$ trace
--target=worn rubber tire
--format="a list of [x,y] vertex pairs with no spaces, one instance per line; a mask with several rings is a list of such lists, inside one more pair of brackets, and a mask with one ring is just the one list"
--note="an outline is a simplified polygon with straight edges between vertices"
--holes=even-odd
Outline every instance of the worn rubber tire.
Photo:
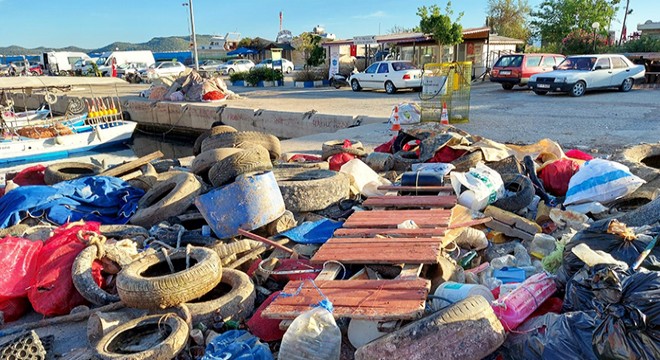
[[538,95],[542,96],[547,94],[548,92],[549,91],[538,90],[534,90],[534,92],[537,96]]
[[241,149],[237,148],[218,148],[205,151],[201,153],[195,157],[191,164],[191,171],[206,180],[208,180],[208,173],[213,165],[229,156],[241,151]]
[[62,162],[47,166],[44,175],[44,182],[48,185],[53,185],[62,181],[71,180],[79,177],[88,176],[93,176],[99,174],[102,170],[102,168],[96,165],[78,162]]
[[[235,321],[242,322],[247,316],[251,315],[254,309],[256,294],[254,285],[248,275],[244,272],[232,269],[223,269],[222,279],[219,285],[204,296],[199,299],[206,300],[201,302],[197,299],[185,304],[191,312],[193,324],[202,322],[209,326],[216,315],[224,319],[230,318]],[[230,291],[219,297],[213,296],[214,290],[221,288],[223,284],[232,287]]]
[[453,171],[460,172],[467,172],[470,168],[475,167],[477,163],[484,160],[483,153],[479,150],[465,154],[450,163],[456,167]]
[[502,83],[501,86],[504,90],[512,90],[514,86],[513,84],[509,83]]
[[138,209],[134,215],[130,218],[130,223],[148,228],[172,216],[176,216],[186,211],[194,203],[194,198],[202,193],[202,185],[195,175],[187,173],[179,173],[163,181],[159,182],[138,201]]
[[[630,172],[648,182],[654,181],[655,179],[660,178],[660,143],[655,143],[653,144],[641,144],[628,147],[614,154],[611,160],[616,161],[628,166]],[[649,163],[653,164],[650,167]]]
[[202,143],[205,139],[209,137],[211,133],[210,129],[202,132],[196,139],[193,145],[193,155],[195,156],[199,155],[202,151],[201,150]]
[[411,169],[412,164],[421,163],[422,161],[418,158],[416,158],[417,154],[412,151],[399,151],[393,155],[393,169],[397,171],[407,171]]
[[486,299],[480,296],[473,296],[454,304],[443,310],[433,313],[426,317],[411,323],[393,332],[371,342],[357,349],[355,356],[355,360],[398,359],[432,359],[455,360],[461,359],[474,360],[485,358],[503,344],[506,335],[503,327]]
[[356,140],[350,140],[351,144],[349,148],[343,148],[344,140],[334,140],[322,143],[322,160],[326,160],[332,156],[338,154],[343,153],[347,153],[352,154],[358,156],[366,156],[367,154],[362,143]]
[[190,211],[182,214],[168,219],[168,222],[173,225],[174,224],[179,224],[183,226],[187,231],[197,230],[201,229],[203,225],[208,225],[208,224],[202,214],[198,211]]
[[[164,315],[152,315],[139,318],[120,325],[115,328],[102,337],[94,347],[97,357],[104,360],[169,360],[175,358],[183,349],[187,343],[190,329],[184,320],[173,314],[168,314]],[[130,340],[140,336],[144,336],[145,327],[154,327],[161,330],[163,326],[169,327],[170,332],[169,336],[154,346],[142,352],[129,354],[113,352],[113,342],[115,339]]]
[[180,167],[181,165],[180,161],[177,159],[157,159],[150,162],[156,172],[160,174],[169,171],[171,167]]
[[254,148],[249,148],[230,155],[219,161],[211,167],[208,173],[209,180],[214,187],[219,187],[233,181],[238,176],[246,173],[273,170],[272,164],[267,150],[262,147],[255,146]]
[[326,161],[311,161],[309,162],[301,162],[279,163],[275,164],[273,168],[282,169],[320,169],[329,170],[329,163]]
[[216,125],[211,128],[210,132],[210,136],[211,136],[223,133],[232,132],[237,132],[237,131],[234,127],[226,125]]
[[515,212],[528,206],[533,201],[535,190],[532,181],[527,176],[519,174],[501,174],[505,189],[515,193],[514,195],[498,199],[493,205],[503,210]]
[[[118,240],[129,239],[133,240],[139,243],[146,239],[150,236],[148,230],[143,227],[134,225],[101,225],[98,231],[109,239],[114,239]],[[138,242],[137,238],[142,238]]]
[[280,157],[281,153],[281,147],[279,139],[273,135],[259,132],[245,131],[243,132],[227,132],[211,136],[210,136],[202,142],[202,151],[218,148],[230,148],[242,143],[251,143],[260,145],[267,149],[270,155],[270,158],[274,160]]
[[285,171],[280,170],[275,172],[275,176],[283,198],[286,209],[294,213],[321,210],[348,197],[350,190],[350,178],[345,174],[329,170],[301,170]]
[[[124,267],[117,277],[117,288],[120,300],[129,307],[148,309],[161,309],[178,305],[202,296],[218,285],[222,276],[222,268],[219,257],[215,251],[202,247],[190,247],[189,258],[197,262],[188,269],[184,269],[168,275],[169,269],[165,256],[162,252],[146,255]],[[185,266],[186,248],[169,252],[169,257],[173,263],[180,262]],[[161,267],[165,275],[144,276],[149,269],[157,273]]]
[[97,258],[97,248],[94,246],[88,246],[79,253],[72,266],[72,279],[75,287],[84,298],[93,304],[101,306],[120,301],[119,295],[110,294],[98,286],[94,280],[92,274],[92,264]]
[[570,90],[568,94],[572,97],[581,97],[586,91],[586,84],[585,82],[580,80],[581,81],[576,82]]

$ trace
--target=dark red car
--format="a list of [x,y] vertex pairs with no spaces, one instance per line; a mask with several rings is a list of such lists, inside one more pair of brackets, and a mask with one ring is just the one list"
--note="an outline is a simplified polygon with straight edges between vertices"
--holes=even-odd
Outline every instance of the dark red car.
[[531,76],[538,73],[553,71],[553,67],[559,64],[566,56],[557,54],[531,53],[529,54],[512,54],[502,55],[496,62],[491,70],[490,81],[501,83],[502,88],[506,90],[511,90],[515,85],[526,86]]

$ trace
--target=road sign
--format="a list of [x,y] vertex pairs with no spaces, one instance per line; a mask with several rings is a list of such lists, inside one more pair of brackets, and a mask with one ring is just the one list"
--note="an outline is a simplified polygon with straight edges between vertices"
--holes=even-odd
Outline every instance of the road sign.
[[377,36],[373,35],[369,35],[367,36],[355,36],[353,39],[353,44],[358,45],[368,45],[377,44],[377,42],[375,38]]

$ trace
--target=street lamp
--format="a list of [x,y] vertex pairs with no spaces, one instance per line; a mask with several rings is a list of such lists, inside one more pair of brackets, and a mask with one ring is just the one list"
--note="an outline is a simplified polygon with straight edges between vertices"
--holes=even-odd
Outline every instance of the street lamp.
[[595,21],[597,22],[592,23],[592,27],[594,31],[593,42],[593,52],[595,55],[596,51],[596,34],[600,26],[599,22]]
[[195,29],[193,9],[193,2],[192,0],[188,0],[188,3],[183,3],[182,6],[188,6],[190,11],[191,33],[191,37],[193,49],[193,59],[195,70],[199,71],[199,68],[198,55],[196,37],[195,33]]

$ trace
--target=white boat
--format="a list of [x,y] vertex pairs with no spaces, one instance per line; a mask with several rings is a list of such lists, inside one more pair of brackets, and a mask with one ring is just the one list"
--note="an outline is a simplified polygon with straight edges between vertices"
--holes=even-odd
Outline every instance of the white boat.
[[2,119],[7,125],[11,127],[15,127],[29,125],[33,125],[32,122],[44,119],[50,114],[50,110],[46,109],[41,109],[16,113],[8,109],[4,109],[1,114]]

